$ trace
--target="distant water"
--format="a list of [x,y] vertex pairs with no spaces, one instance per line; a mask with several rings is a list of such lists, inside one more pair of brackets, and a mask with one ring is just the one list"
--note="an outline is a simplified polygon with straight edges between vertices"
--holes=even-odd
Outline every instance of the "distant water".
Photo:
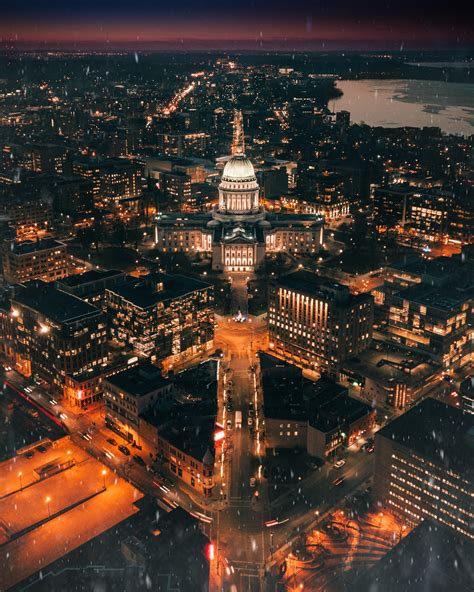
[[474,85],[453,83],[438,81],[404,80],[376,80],[369,79],[356,81],[348,80],[337,81],[337,86],[345,94],[328,105],[336,111],[346,110],[351,112],[351,121],[355,123],[363,122],[371,126],[397,127],[404,126],[422,127],[429,126],[440,127],[443,132],[451,134],[469,135],[474,134]]

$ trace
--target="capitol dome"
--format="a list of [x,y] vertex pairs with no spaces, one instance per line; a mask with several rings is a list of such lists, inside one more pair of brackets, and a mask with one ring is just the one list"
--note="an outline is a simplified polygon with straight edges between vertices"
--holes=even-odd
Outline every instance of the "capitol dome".
[[249,159],[244,155],[238,155],[232,157],[226,164],[223,172],[222,179],[224,181],[229,181],[233,182],[237,181],[244,182],[254,181],[256,180],[254,167]]

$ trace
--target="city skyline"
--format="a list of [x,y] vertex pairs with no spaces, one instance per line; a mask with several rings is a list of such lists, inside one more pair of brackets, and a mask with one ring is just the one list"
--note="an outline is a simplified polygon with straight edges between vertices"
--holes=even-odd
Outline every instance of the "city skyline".
[[[448,13],[445,27],[428,5],[367,5],[360,19],[357,6],[347,2],[311,12],[297,0],[293,9],[279,0],[219,7],[215,1],[164,7],[150,2],[70,5],[26,0],[20,12],[9,6],[4,24],[41,41],[4,42],[0,52],[0,587],[8,592],[179,590],[183,592],[365,592],[473,590],[474,524],[474,182],[473,61]],[[152,48],[160,19],[161,52],[128,46],[131,31],[142,34]],[[409,40],[445,45],[456,32],[457,50],[411,50]],[[353,35],[363,47],[392,44],[395,49],[355,50]],[[202,45],[192,52],[189,38],[173,42],[177,30]],[[285,47],[318,48],[319,52],[281,50]],[[15,28],[14,16],[25,16],[23,28]],[[240,50],[208,50],[222,43]],[[95,41],[82,41],[93,26]],[[343,42],[352,50],[329,51]],[[323,28],[331,43],[317,37]]]

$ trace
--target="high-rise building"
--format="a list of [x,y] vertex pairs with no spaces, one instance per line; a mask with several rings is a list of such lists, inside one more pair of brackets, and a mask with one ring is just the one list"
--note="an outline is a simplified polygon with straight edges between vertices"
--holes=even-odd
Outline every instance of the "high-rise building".
[[214,299],[213,286],[199,280],[179,275],[167,275],[158,273],[149,275],[141,279],[131,278],[126,283],[106,290],[106,305],[110,320],[110,328],[113,339],[130,348],[139,356],[149,357],[153,360],[166,360],[167,365],[172,365],[210,349],[213,345],[214,333]]
[[307,174],[303,184],[305,188],[306,199],[304,207],[305,211],[312,212],[322,215],[328,220],[339,218],[349,214],[350,204],[349,200],[346,195],[344,175],[334,172],[325,169],[322,173],[317,173]]
[[73,163],[73,172],[81,177],[92,180],[93,186],[94,201],[96,205],[116,204],[123,199],[139,196],[142,190],[141,183],[142,167],[139,163],[123,158],[98,159],[96,158],[76,158]]
[[[76,297],[54,288],[52,284],[39,281],[31,281],[17,287],[10,301],[4,303],[0,311],[3,351],[18,371],[27,376],[37,374],[45,379],[57,389],[65,394],[67,376],[75,377],[94,370],[107,363],[107,337],[106,318],[100,310]],[[85,399],[89,393],[76,393],[79,399]]]
[[473,331],[470,323],[473,303],[473,292],[472,287],[459,282],[454,282],[441,287],[424,283],[412,286],[392,295],[389,300],[388,325],[386,332],[392,340],[426,355],[445,369],[463,366],[471,360]]
[[305,271],[298,271],[280,278],[269,285],[268,312],[268,322],[270,346],[274,352],[298,365],[320,373],[337,374],[337,369],[346,358],[355,355],[369,346],[372,335],[373,311],[373,297],[368,294],[352,295],[347,287],[330,280]]
[[428,398],[378,431],[375,437],[374,499],[381,507],[385,507],[413,525],[417,525],[425,518],[442,524],[467,537],[474,539],[474,465],[472,460],[474,455],[474,416],[430,398]]
[[178,172],[163,173],[160,178],[160,188],[167,199],[180,209],[186,210],[190,210],[194,209],[195,205],[192,195],[191,186],[191,177],[185,173],[177,171]]
[[47,281],[52,281],[66,277],[69,273],[69,259],[66,244],[51,238],[47,238],[34,241],[14,241],[4,248],[2,259],[3,263],[3,273],[6,281],[13,284],[36,279]]

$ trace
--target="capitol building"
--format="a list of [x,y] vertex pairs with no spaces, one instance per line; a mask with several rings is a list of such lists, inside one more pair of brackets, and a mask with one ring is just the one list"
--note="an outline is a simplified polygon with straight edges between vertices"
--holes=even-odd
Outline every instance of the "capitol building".
[[179,212],[160,214],[156,217],[155,240],[157,249],[165,252],[206,253],[212,257],[212,270],[226,272],[251,272],[263,268],[266,253],[286,252],[314,254],[318,252],[323,241],[323,231],[324,219],[320,216],[312,214],[277,214],[266,212],[260,201],[260,190],[252,163],[245,155],[241,122],[241,115],[237,115],[234,124],[234,140],[232,148],[232,156],[225,166],[219,187],[219,202],[211,212],[188,214]]

